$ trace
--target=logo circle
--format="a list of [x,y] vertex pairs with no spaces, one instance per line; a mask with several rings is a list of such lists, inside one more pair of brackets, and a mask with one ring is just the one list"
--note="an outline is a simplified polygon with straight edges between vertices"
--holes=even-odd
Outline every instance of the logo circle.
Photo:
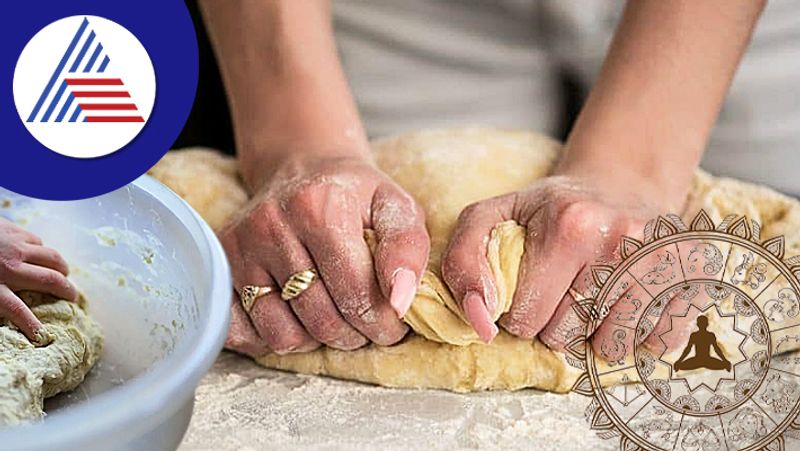
[[[135,2],[110,2],[106,0],[82,0],[78,2],[65,2],[61,0],[39,0],[35,2],[9,2],[7,10],[8,16],[15,18],[0,29],[0,59],[6,63],[0,66],[0,121],[3,125],[5,171],[0,179],[0,187],[21,195],[48,200],[77,200],[101,195],[120,188],[146,173],[175,143],[192,109],[198,83],[198,51],[196,30],[186,3],[158,0],[143,0]],[[32,135],[25,124],[32,111],[18,110],[14,92],[16,65],[25,49],[38,33],[53,23],[75,16],[87,18],[97,41],[104,45],[94,64],[109,56],[107,71],[116,71],[108,78],[119,78],[131,95],[130,99],[138,110],[123,110],[119,113],[101,110],[90,110],[93,116],[129,113],[133,111],[143,114],[141,128],[132,140],[117,150],[98,157],[76,158],[55,152]],[[116,51],[104,33],[94,27],[94,16],[106,19],[128,30],[146,50],[154,73],[157,90],[152,107],[148,105],[147,93],[131,85],[131,73],[122,64],[130,58]],[[36,87],[34,97],[41,94],[60,63],[58,58],[47,65],[44,86]],[[71,124],[89,131],[86,140],[93,141],[99,138],[90,132],[96,126],[108,126],[114,123],[89,123]],[[63,37],[59,56],[63,57],[78,29],[72,29]],[[61,111],[56,104],[48,121],[56,120]],[[45,123],[40,125],[69,125],[68,110],[61,119],[68,124]],[[39,119],[45,114],[50,105],[43,101]],[[97,49],[91,45],[86,51],[89,60]],[[85,91],[107,91],[102,85]],[[81,78],[86,65],[78,64]],[[95,152],[109,152],[112,146],[108,146]],[[83,47],[80,41],[76,46],[79,53]],[[61,88],[54,82],[54,90]],[[100,69],[93,66],[90,71]]]
[[76,158],[95,158],[111,154],[129,144],[144,128],[153,109],[156,93],[156,80],[152,62],[144,46],[131,32],[117,23],[99,16],[71,16],[51,23],[38,32],[24,48],[16,64],[13,85],[14,100],[20,118],[31,135],[47,148],[61,155]]

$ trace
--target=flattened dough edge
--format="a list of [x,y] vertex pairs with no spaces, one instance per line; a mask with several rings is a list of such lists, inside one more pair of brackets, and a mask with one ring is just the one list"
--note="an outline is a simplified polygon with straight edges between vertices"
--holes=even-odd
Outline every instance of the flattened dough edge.
[[[422,131],[375,142],[373,146],[376,164],[416,198],[427,214],[427,225],[431,238],[431,257],[417,297],[407,318],[415,333],[391,348],[372,345],[353,351],[345,352],[324,348],[309,353],[278,356],[270,353],[255,360],[264,366],[303,373],[324,375],[395,387],[437,388],[460,391],[520,389],[530,387],[559,392],[568,391],[580,372],[567,364],[564,356],[549,350],[538,341],[520,340],[502,332],[490,345],[483,345],[464,321],[439,276],[440,258],[459,213],[472,202],[517,190],[546,175],[556,158],[560,144],[540,134],[487,128],[460,128]],[[728,179],[718,179],[698,170],[685,210],[690,216],[703,207],[716,222],[730,213],[745,214],[761,223],[763,236],[785,234],[787,255],[800,254],[800,202],[767,188]],[[230,165],[222,155],[207,155],[207,150],[171,152],[151,172],[191,203],[193,186],[203,185],[206,193],[225,192],[237,184],[236,176],[223,174],[213,166]],[[521,248],[519,233],[511,224],[496,227],[488,246],[490,259],[501,293],[499,315],[510,305]],[[233,196],[213,195],[217,202],[192,203],[202,216],[224,224],[219,211],[236,211],[244,206],[243,191]],[[202,176],[210,172],[221,175],[212,179]]]

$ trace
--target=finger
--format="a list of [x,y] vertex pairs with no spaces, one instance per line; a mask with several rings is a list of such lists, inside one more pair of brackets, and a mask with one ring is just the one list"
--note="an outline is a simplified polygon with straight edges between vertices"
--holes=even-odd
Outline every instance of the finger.
[[579,335],[586,335],[586,324],[575,311],[577,301],[587,298],[592,298],[597,289],[591,279],[591,270],[589,266],[585,266],[580,272],[562,299],[551,319],[537,337],[552,350],[562,351],[569,342]]
[[[589,255],[584,258],[584,265],[562,299],[549,322],[539,334],[539,339],[545,344],[552,349],[560,351],[572,340],[579,335],[587,336],[587,325],[576,312],[576,308],[581,308],[575,304],[584,299],[595,299],[599,292],[599,288],[594,281],[592,275],[592,266],[600,264],[604,265],[615,266],[620,262],[619,247],[611,240],[602,241],[595,250],[599,255]],[[632,278],[626,276],[617,281],[617,282],[608,296],[607,307],[613,306],[620,297],[625,294],[634,282]],[[590,330],[589,335],[595,330]]]
[[69,274],[69,267],[67,263],[59,253],[53,249],[42,246],[34,245],[28,245],[23,248],[24,255],[24,260],[28,263],[52,269],[57,271],[66,276]]
[[16,291],[26,290],[49,294],[59,299],[74,301],[78,298],[78,291],[65,275],[53,269],[43,267],[27,263],[23,263],[14,271],[6,276],[6,283]]
[[482,340],[488,343],[497,335],[498,329],[492,320],[498,304],[497,293],[493,277],[487,257],[487,244],[493,228],[498,224],[511,218],[514,202],[514,195],[505,195],[470,205],[462,211],[449,243],[442,257],[442,277],[456,299],[460,301],[465,317]]
[[9,222],[12,226],[11,233],[15,234],[21,237],[26,243],[34,245],[42,245],[42,240],[39,236],[25,229],[14,224]]
[[395,185],[385,184],[376,191],[372,205],[372,227],[376,233],[377,245],[374,254],[374,266],[378,282],[384,296],[389,299],[390,304],[400,319],[404,316],[413,301],[417,287],[427,263],[430,246],[430,241],[425,225],[424,213],[412,198]]
[[402,339],[408,330],[381,292],[376,279],[371,253],[363,237],[364,224],[358,201],[342,187],[331,184],[300,190],[289,205],[291,219],[300,239],[310,254],[329,293],[345,320],[362,334],[379,345],[391,345]]
[[225,343],[225,347],[231,350],[253,357],[257,357],[268,353],[270,350],[267,343],[262,339],[253,325],[249,317],[242,307],[237,295],[234,291],[232,294],[231,315],[231,323]]
[[[346,321],[341,314],[322,281],[313,281],[307,289],[295,298],[288,301],[282,301],[289,305],[310,335],[319,341],[333,348],[343,350],[351,350],[356,349],[368,343],[368,339]],[[264,265],[276,280],[282,281],[284,287],[292,274],[317,267],[308,252],[299,240],[293,235],[285,233],[270,242],[280,246],[267,246],[270,250],[266,252]]]
[[[640,343],[636,344],[637,335],[636,331],[648,305],[652,300],[648,293],[638,284],[633,284],[627,292],[611,307],[607,316],[598,328],[592,340],[592,345],[595,353],[605,360],[611,362],[624,360],[627,355],[633,352],[634,347]],[[645,327],[644,332],[640,334],[639,342],[652,332],[652,327]]]
[[[520,265],[520,273],[512,307],[500,320],[500,324],[512,334],[526,338],[532,338],[539,334],[551,320],[579,272],[584,268],[586,261],[595,259],[602,250],[602,236],[598,234],[598,226],[604,222],[598,212],[587,205],[580,203],[574,203],[557,212],[551,212],[546,205],[535,213],[528,222],[525,248]],[[553,219],[557,213],[557,219]]]
[[231,332],[228,339],[236,342],[238,348],[259,350],[260,340],[255,340],[245,326],[245,319],[249,322],[260,338],[273,352],[281,354],[311,350],[319,346],[318,342],[306,332],[289,307],[280,299],[277,286],[273,280],[258,264],[250,262],[242,258],[238,240],[233,233],[223,232],[220,238],[230,260],[234,286],[240,288],[246,285],[273,287],[273,293],[259,298],[253,303],[249,313],[244,311],[237,295],[234,299],[233,318],[238,321],[239,327],[234,330],[236,323],[232,323]]
[[40,342],[40,332],[43,327],[42,323],[37,319],[28,306],[5,285],[0,285],[0,317],[4,317],[21,330],[23,333],[31,342],[36,343]]

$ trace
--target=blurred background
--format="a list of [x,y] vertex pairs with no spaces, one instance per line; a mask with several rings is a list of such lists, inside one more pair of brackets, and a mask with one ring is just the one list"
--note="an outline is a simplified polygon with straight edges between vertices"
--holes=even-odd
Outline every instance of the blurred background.
[[[538,130],[565,139],[603,59],[623,6],[624,1],[586,0],[350,0],[333,0],[334,27],[339,54],[370,138],[433,127],[475,125]],[[795,148],[800,140],[800,0],[771,0],[764,11],[750,46],[737,73],[701,165],[716,175],[727,175],[772,186],[789,194],[800,195],[800,179],[796,168],[800,166],[800,155]],[[186,0],[196,23],[200,53],[200,76],[196,103],[176,147],[206,145],[232,154],[234,149],[229,112],[216,62],[195,0]]]

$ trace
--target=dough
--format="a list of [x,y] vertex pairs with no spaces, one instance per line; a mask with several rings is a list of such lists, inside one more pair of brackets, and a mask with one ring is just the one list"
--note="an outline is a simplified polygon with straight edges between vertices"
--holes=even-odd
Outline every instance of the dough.
[[[185,150],[181,158],[164,158],[147,173],[177,192],[198,211],[203,213],[203,217],[210,226],[216,230],[223,226],[232,215],[246,202],[248,197],[238,177],[236,161],[220,153],[200,148],[191,150]],[[189,173],[193,177],[184,177]]]
[[98,360],[102,350],[102,336],[100,328],[84,311],[85,302],[83,298],[76,302],[59,301],[32,293],[20,293],[21,297],[45,326],[45,333],[50,344],[35,348],[19,330],[0,323],[0,427],[15,425],[44,417],[43,404],[44,399],[75,389]]
[[[440,257],[461,210],[475,201],[517,190],[546,175],[556,158],[560,143],[536,133],[479,128],[462,128],[424,131],[378,141],[372,145],[377,164],[419,201],[427,214],[427,225],[431,238],[431,256],[422,284],[406,318],[414,333],[402,342],[391,347],[369,346],[355,351],[345,352],[324,348],[305,354],[277,355],[271,354],[256,358],[257,362],[268,367],[313,374],[320,374],[396,387],[420,387],[467,391],[490,389],[517,389],[532,387],[559,392],[569,391],[580,372],[567,364],[564,355],[551,351],[537,341],[521,340],[501,332],[491,345],[483,344],[464,320],[451,295],[439,277]],[[692,216],[702,207],[718,222],[729,213],[746,214],[762,224],[762,237],[786,234],[786,255],[800,254],[800,235],[794,230],[800,222],[800,203],[769,189],[732,180],[715,178],[698,170],[686,210]],[[523,247],[524,230],[513,223],[501,223],[493,231],[486,250],[498,285],[499,305],[497,316],[508,310],[516,283],[517,271]],[[161,179],[192,204],[190,191],[204,181],[182,170],[198,151],[169,153],[156,167],[170,167],[180,172]],[[219,218],[215,202],[194,205],[203,217]],[[235,210],[243,206],[244,200],[234,209],[225,198],[222,208]]]

